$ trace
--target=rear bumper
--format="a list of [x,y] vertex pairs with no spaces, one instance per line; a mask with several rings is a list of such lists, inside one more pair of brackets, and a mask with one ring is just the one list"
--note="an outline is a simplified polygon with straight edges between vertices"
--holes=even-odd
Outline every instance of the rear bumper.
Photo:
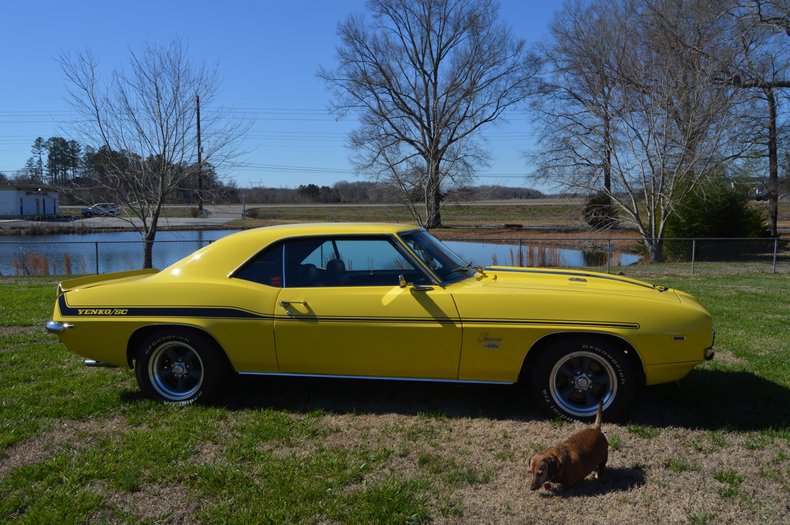
[[50,321],[46,323],[45,328],[47,332],[57,334],[61,334],[66,330],[73,327],[73,325],[68,323],[62,323],[54,321]]

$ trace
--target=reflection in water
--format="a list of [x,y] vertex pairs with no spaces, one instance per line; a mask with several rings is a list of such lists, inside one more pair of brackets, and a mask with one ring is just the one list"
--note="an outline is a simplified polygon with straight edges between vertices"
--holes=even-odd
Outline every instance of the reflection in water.
[[[105,273],[143,268],[143,244],[137,232],[101,232],[103,233],[7,237],[0,239],[0,275],[49,274],[53,275]],[[608,261],[612,266],[629,265],[639,261],[639,256],[603,248],[599,250],[561,248],[546,242],[497,243],[474,241],[444,241],[447,245],[463,259],[481,266],[493,265],[547,267],[605,267]],[[202,231],[164,231],[159,233],[153,249],[154,267],[162,269],[214,241],[239,230],[206,230]]]

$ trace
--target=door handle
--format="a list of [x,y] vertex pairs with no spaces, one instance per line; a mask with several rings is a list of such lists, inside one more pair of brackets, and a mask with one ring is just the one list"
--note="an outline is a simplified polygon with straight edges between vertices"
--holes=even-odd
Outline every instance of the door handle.
[[286,309],[286,316],[293,316],[293,312],[288,308],[294,304],[300,304],[307,308],[308,306],[307,301],[288,301],[284,300],[279,302],[279,304],[282,308]]
[[301,304],[307,307],[308,305],[307,301],[286,301],[284,300],[279,303],[281,307],[286,308],[293,304]]

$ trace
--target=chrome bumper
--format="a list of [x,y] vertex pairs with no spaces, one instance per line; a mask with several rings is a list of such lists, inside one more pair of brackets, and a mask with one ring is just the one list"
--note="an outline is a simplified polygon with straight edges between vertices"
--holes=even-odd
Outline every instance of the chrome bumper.
[[109,368],[117,368],[117,365],[91,359],[84,359],[83,361],[84,365],[88,367]]
[[62,323],[54,321],[47,322],[45,327],[47,332],[57,334],[63,333],[67,329],[72,328],[74,325],[67,323]]

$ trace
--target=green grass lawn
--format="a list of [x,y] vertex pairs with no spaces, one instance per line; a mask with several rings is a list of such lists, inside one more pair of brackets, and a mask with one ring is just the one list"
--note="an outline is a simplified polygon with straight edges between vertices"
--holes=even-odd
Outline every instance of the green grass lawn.
[[610,468],[602,479],[586,481],[566,494],[529,493],[525,470],[530,454],[568,436],[578,425],[544,420],[516,388],[292,379],[238,379],[216,405],[173,408],[142,399],[130,370],[87,368],[42,328],[52,310],[56,282],[50,278],[0,279],[0,522],[25,523],[566,523],[581,514],[590,522],[787,523],[790,464],[790,277],[779,275],[754,275],[658,276],[653,280],[694,293],[710,310],[716,320],[718,357],[690,373],[679,391],[671,385],[647,388],[628,425],[604,424],[610,443]]
[[[445,226],[467,226],[501,224],[568,226],[580,226],[585,224],[581,212],[582,204],[576,200],[564,199],[550,200],[517,202],[503,201],[498,204],[476,203],[448,203],[442,209],[442,221]],[[402,205],[366,206],[345,205],[341,206],[317,204],[309,207],[293,206],[284,206],[250,207],[247,211],[251,218],[235,221],[227,226],[237,228],[246,228],[293,222],[338,222],[373,221],[410,223],[415,221],[406,207]]]

